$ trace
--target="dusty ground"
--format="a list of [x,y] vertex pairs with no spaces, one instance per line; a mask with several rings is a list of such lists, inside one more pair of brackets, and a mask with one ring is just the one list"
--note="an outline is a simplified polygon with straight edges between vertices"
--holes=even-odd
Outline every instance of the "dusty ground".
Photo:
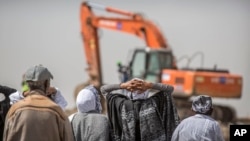
[[230,125],[237,124],[250,124],[250,117],[246,117],[248,118],[241,118],[237,119],[235,123],[222,123],[219,121],[218,121],[220,124],[221,128],[225,141],[229,141]]

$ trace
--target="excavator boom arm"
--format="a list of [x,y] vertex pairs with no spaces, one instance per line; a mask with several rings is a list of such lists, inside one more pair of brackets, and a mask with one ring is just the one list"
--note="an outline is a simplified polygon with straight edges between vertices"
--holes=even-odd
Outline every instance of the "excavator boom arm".
[[153,48],[166,48],[168,47],[166,41],[163,37],[163,36],[159,31],[157,27],[152,23],[150,21],[146,21],[141,19],[129,19],[115,18],[99,17],[95,17],[91,20],[93,25],[93,26],[101,28],[109,29],[117,31],[119,31],[131,34],[136,36],[140,38],[145,41],[147,46]]
[[[84,43],[84,50],[87,61],[88,67],[88,71],[90,78],[92,82],[98,85],[102,84],[102,79],[100,53],[100,48],[98,36],[98,29],[103,28],[122,32],[131,34],[136,36],[140,38],[145,41],[146,45],[151,48],[169,48],[165,38],[156,26],[151,22],[145,19],[139,14],[137,14],[130,12],[100,5],[89,2],[83,2],[81,6],[80,16],[81,24],[81,30],[82,36]],[[92,10],[93,8],[100,9],[117,14],[124,16],[124,18],[117,18],[98,16],[95,15]]]

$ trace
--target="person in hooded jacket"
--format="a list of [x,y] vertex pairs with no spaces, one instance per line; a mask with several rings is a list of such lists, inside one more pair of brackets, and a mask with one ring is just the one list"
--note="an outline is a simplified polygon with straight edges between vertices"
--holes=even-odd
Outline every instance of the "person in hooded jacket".
[[69,116],[69,119],[71,123],[75,139],[75,141],[109,141],[111,140],[110,135],[110,130],[109,122],[106,115],[102,114],[102,108],[100,98],[100,94],[98,91],[93,85],[89,85],[80,91],[77,96],[76,100],[77,112]]

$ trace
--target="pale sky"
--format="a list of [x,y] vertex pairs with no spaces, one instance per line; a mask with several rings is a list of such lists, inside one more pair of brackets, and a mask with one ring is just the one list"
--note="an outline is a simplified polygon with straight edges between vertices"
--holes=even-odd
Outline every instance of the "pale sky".
[[[68,1],[64,0],[57,0],[53,1],[49,0],[36,1],[32,0],[0,0],[0,84],[10,86],[22,90],[20,85],[23,72],[29,67],[36,64],[42,64],[47,67],[53,73],[54,77],[52,84],[60,89],[68,101],[68,108],[74,107],[73,92],[76,85],[87,80],[88,76],[85,72],[86,64],[80,32],[80,19],[79,21],[81,0]],[[249,99],[250,83],[249,78],[250,66],[249,62],[250,44],[250,1],[246,0],[211,0],[207,1],[193,0],[186,1],[186,0],[173,1],[161,0],[154,1],[150,0],[137,1],[133,0],[128,0],[124,1],[120,0],[91,0],[104,5],[135,12],[140,12],[158,25],[167,39],[173,50],[174,55],[178,58],[184,55],[190,56],[199,51],[204,53],[205,57],[203,67],[211,68],[216,64],[219,68],[223,68],[229,69],[231,73],[243,75],[243,91],[241,99],[214,99],[215,103],[219,103],[225,105],[229,105],[236,108],[239,117],[250,117],[250,111],[245,108],[250,106]],[[145,42],[132,35],[106,30],[100,30],[100,42],[103,74],[105,83],[119,83],[116,62],[121,61],[125,63],[128,51],[138,46],[144,46]],[[191,67],[200,67],[201,62],[199,56],[191,63]],[[178,67],[185,67],[185,62],[178,63]],[[103,13],[99,11],[98,14]]]

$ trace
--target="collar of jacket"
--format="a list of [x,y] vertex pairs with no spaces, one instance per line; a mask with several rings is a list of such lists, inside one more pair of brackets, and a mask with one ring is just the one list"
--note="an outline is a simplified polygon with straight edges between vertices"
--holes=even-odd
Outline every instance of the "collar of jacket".
[[54,111],[60,115],[63,119],[67,119],[67,117],[63,111],[60,106],[59,106],[45,95],[45,93],[39,90],[34,90],[30,92],[32,94],[30,94],[26,97],[18,102],[12,105],[10,109],[6,118],[8,118],[12,116],[18,109],[25,108],[32,108],[36,109],[43,108],[47,108]]

